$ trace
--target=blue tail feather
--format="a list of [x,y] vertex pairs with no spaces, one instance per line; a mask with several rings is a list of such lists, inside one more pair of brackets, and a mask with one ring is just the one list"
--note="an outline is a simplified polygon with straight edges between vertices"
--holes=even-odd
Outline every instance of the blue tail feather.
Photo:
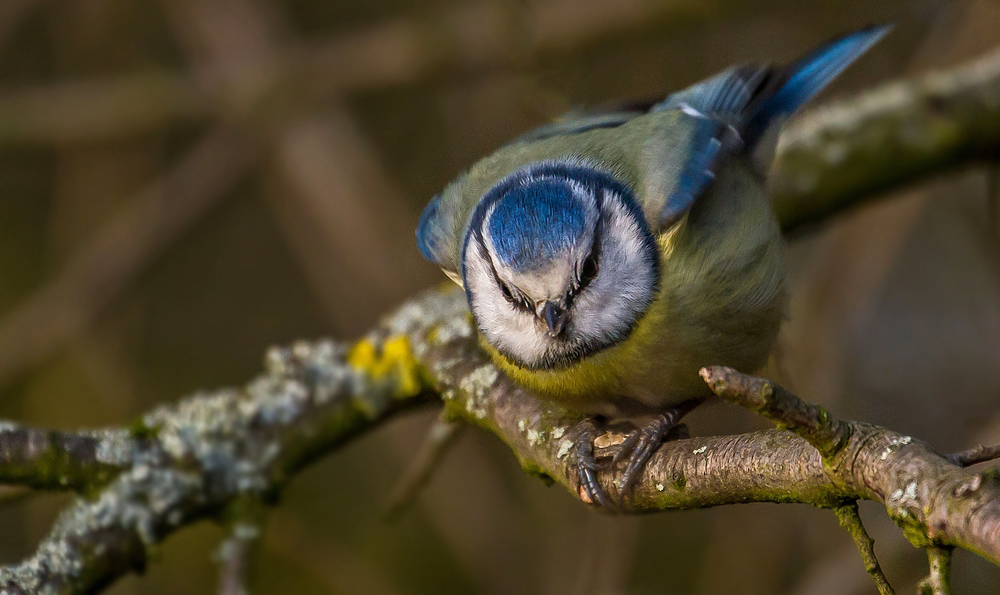
[[789,116],[820,91],[860,56],[890,31],[892,25],[882,25],[855,32],[832,41],[799,60],[785,69],[778,88],[764,96],[749,116],[744,129],[744,136],[750,144],[764,133],[772,121]]
[[[681,108],[698,120],[690,140],[690,154],[659,213],[661,230],[670,227],[691,207],[713,180],[718,163],[729,151],[739,148],[753,152],[756,161],[759,154],[767,154],[767,161],[760,169],[765,172],[773,152],[773,146],[761,140],[775,137],[767,132],[807,102],[862,54],[889,32],[892,26],[878,26],[852,33],[826,44],[786,68],[776,69],[769,66],[745,65],[731,68],[713,77],[673,94],[651,108],[651,112]],[[735,132],[735,139],[726,135]]]

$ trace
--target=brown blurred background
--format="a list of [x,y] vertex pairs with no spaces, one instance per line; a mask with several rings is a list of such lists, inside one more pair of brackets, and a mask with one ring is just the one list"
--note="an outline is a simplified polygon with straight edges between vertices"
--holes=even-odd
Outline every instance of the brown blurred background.
[[[829,0],[507,0],[406,2],[395,0],[1,0],[0,13],[0,417],[60,428],[125,424],[143,411],[201,388],[245,383],[257,372],[266,346],[320,336],[355,338],[403,298],[444,279],[418,256],[412,233],[420,209],[450,178],[504,141],[574,106],[660,96],[741,60],[789,60],[838,33],[876,22],[896,22],[898,29],[823,98],[966,61],[1000,44],[1000,5],[994,0]],[[257,593],[606,593],[858,595],[875,591],[853,546],[831,512],[793,505],[753,505],[620,519],[591,513],[565,493],[524,475],[504,445],[479,431],[465,431],[414,508],[394,524],[382,520],[379,507],[422,439],[434,412],[399,419],[324,460],[294,481],[268,521],[255,575]],[[794,298],[774,376],[843,417],[870,421],[926,439],[944,452],[1000,439],[1000,169],[976,166],[895,193],[792,240]],[[208,522],[171,538],[145,575],[119,581],[111,593],[212,593],[217,579],[212,557],[223,532]],[[69,497],[41,495],[0,510],[0,562],[13,562],[30,553]],[[927,564],[874,503],[862,507],[884,567],[900,593],[912,593]],[[954,568],[956,594],[1000,592],[999,570],[962,551]],[[735,432],[763,426],[742,412],[718,404],[696,414],[693,432]]]

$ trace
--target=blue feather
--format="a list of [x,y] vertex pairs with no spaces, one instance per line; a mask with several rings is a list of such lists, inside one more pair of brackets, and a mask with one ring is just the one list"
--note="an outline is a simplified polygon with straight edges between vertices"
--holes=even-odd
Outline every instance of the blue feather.
[[856,32],[837,39],[825,45],[784,69],[775,70],[770,67],[746,65],[732,68],[704,81],[674,94],[651,108],[651,112],[682,108],[696,121],[690,144],[690,153],[676,184],[660,212],[660,228],[664,229],[672,225],[688,210],[711,183],[719,161],[734,150],[753,150],[769,128],[796,111],[888,32],[892,26],[879,26]]
[[862,30],[837,39],[816,50],[785,69],[779,87],[764,95],[749,117],[744,127],[744,137],[751,146],[764,133],[773,121],[789,116],[819,92],[845,69],[891,30],[892,25],[883,25]]
[[704,115],[738,126],[742,121],[746,108],[750,103],[762,79],[767,73],[767,69],[755,66],[743,66],[729,69],[717,75],[671,95],[665,100],[653,106],[649,112],[655,112],[687,106]]
[[725,125],[708,118],[699,118],[691,141],[692,151],[684,165],[674,189],[668,196],[666,201],[660,212],[660,227],[666,229],[677,221],[693,204],[715,178],[714,167],[723,145],[721,138],[725,131]]
[[443,238],[438,219],[438,211],[441,198],[440,194],[434,197],[425,208],[420,217],[416,231],[417,243],[419,250],[426,259],[440,266],[444,266],[444,259],[442,258]]
[[498,258],[507,266],[519,271],[531,270],[549,263],[553,256],[574,246],[585,233],[586,215],[582,205],[566,182],[554,180],[542,180],[516,186],[498,200],[488,223],[488,229]]

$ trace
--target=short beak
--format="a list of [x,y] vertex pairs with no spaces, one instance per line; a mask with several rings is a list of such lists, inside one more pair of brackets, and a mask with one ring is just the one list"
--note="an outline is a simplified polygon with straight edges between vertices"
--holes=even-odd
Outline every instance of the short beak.
[[555,302],[542,302],[539,306],[537,312],[538,317],[544,321],[549,331],[549,334],[554,337],[562,333],[568,317],[568,311]]

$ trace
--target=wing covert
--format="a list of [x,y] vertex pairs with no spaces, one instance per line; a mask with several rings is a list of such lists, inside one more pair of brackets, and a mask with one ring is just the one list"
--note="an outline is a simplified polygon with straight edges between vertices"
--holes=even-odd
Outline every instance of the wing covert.
[[416,231],[417,246],[425,258],[441,267],[448,276],[461,286],[460,268],[455,251],[456,241],[454,237],[454,216],[453,209],[447,209],[442,200],[442,194],[438,194],[431,200],[422,213]]

